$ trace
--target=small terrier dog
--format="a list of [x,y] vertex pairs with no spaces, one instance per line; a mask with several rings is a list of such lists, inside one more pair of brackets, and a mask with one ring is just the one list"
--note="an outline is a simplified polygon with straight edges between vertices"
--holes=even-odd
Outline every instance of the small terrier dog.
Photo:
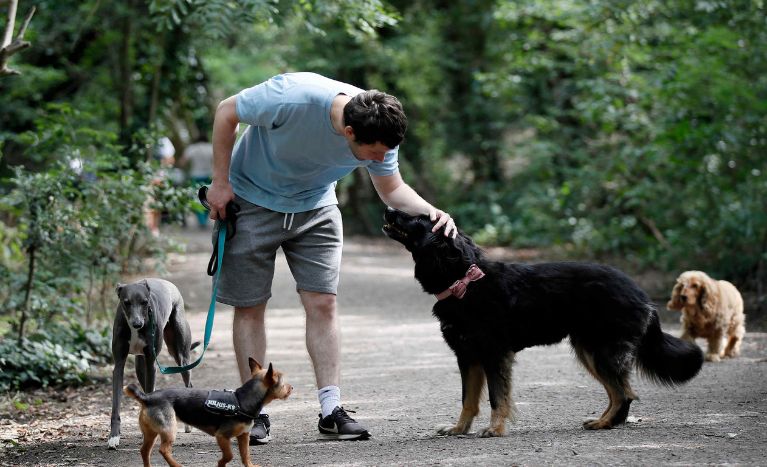
[[724,280],[716,280],[701,271],[686,271],[679,276],[672,291],[671,298],[667,304],[667,309],[681,311],[682,339],[693,342],[697,336],[708,340],[708,349],[705,357],[707,361],[718,362],[721,358],[736,357],[740,354],[742,340],[746,332],[745,327],[744,302],[740,293],[734,285]]
[[231,437],[236,437],[243,466],[256,467],[250,460],[249,447],[249,433],[254,419],[260,412],[263,406],[276,399],[286,399],[292,392],[292,386],[283,382],[282,373],[274,370],[271,364],[265,370],[254,358],[248,358],[252,377],[235,391],[219,391],[203,389],[181,388],[165,389],[146,394],[134,383],[127,385],[124,389],[125,394],[137,400],[141,405],[139,416],[139,423],[143,436],[143,442],[140,452],[145,467],[150,466],[150,457],[158,434],[161,441],[159,451],[168,464],[173,467],[181,466],[172,456],[172,445],[175,440],[177,425],[176,418],[215,437],[222,452],[222,456],[217,465],[223,467],[233,459]]

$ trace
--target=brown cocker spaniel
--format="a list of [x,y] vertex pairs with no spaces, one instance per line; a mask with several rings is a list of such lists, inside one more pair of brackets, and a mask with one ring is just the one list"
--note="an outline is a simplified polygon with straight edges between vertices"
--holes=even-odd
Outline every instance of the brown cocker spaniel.
[[[745,333],[745,318],[743,301],[741,295],[732,283],[722,280],[714,280],[702,271],[686,271],[679,276],[673,289],[671,299],[667,305],[668,309],[682,312],[681,322],[683,331],[681,338],[692,341],[697,337],[708,339],[708,349],[706,360],[715,362],[728,357],[737,357],[740,353],[741,343]],[[727,343],[722,349],[725,338]]]

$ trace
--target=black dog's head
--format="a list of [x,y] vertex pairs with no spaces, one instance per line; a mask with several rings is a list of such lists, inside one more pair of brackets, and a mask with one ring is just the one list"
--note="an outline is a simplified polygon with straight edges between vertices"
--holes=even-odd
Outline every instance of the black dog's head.
[[148,321],[148,315],[150,311],[150,289],[146,280],[142,280],[131,284],[118,284],[116,291],[120,303],[118,308],[124,315],[126,320],[131,327],[137,330],[141,329]]
[[401,211],[388,207],[384,214],[385,223],[382,229],[385,234],[391,238],[403,244],[409,251],[414,252],[436,241],[438,236],[445,236],[440,232],[432,232],[433,224],[427,215],[411,216]]
[[469,266],[480,262],[482,258],[482,252],[469,237],[465,235],[459,230],[455,238],[445,236],[443,230],[432,232],[434,224],[426,215],[411,216],[403,212],[388,207],[384,214],[385,223],[382,231],[391,238],[401,243],[412,253],[415,263],[415,276],[427,293],[438,293],[444,290],[456,280],[464,276]]

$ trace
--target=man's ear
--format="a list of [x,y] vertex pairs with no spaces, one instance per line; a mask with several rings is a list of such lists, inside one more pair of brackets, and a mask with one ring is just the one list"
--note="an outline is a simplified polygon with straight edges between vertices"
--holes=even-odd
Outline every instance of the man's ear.
[[351,141],[355,141],[356,137],[353,128],[350,126],[345,126],[343,130],[343,134],[347,139]]

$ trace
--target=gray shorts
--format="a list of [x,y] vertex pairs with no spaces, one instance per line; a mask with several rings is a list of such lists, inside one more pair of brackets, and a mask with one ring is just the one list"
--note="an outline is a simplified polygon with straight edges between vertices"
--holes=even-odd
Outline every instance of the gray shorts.
[[[290,214],[277,212],[252,204],[237,196],[234,201],[240,205],[235,236],[226,241],[216,301],[236,307],[249,307],[264,303],[270,298],[277,249],[281,246],[299,290],[337,294],[343,239],[341,212],[335,204],[305,212]],[[214,228],[213,241],[217,240],[217,233]]]

